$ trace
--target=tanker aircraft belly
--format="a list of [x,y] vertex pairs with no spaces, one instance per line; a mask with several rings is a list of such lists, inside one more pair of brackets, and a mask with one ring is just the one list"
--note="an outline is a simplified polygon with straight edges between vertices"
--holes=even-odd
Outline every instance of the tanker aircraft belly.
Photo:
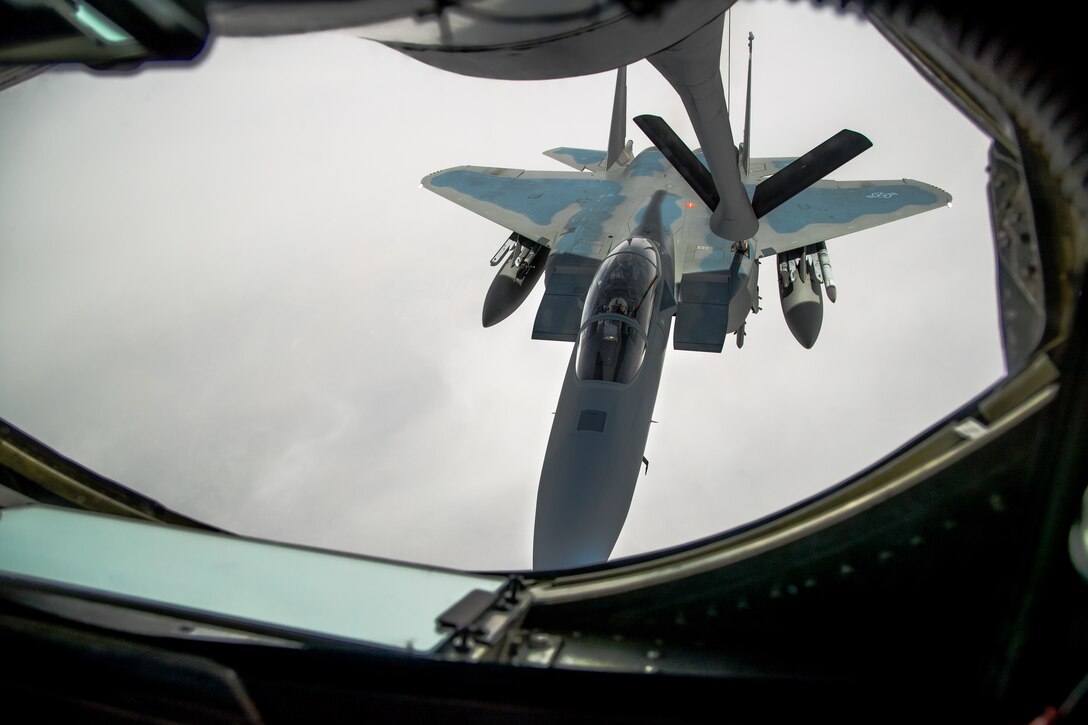
[[[776,254],[776,274],[787,325],[801,345],[812,347],[822,324],[823,288],[834,303],[837,294],[825,240],[947,205],[951,195],[931,185],[911,180],[835,182],[821,178],[872,145],[863,135],[844,130],[800,158],[749,158],[747,127],[740,149],[733,147],[719,74],[709,86],[696,68],[720,62],[721,19],[649,60],[681,94],[704,149],[693,154],[660,118],[645,115],[634,119],[656,146],[635,155],[625,138],[625,69],[618,70],[608,150],[557,148],[544,153],[575,171],[536,171],[465,166],[437,172],[422,179],[424,187],[504,227],[511,233],[490,262],[500,268],[483,302],[483,325],[494,325],[518,308],[542,274],[546,287],[534,321],[533,338],[574,343],[546,451],[537,495],[533,569],[562,569],[601,563],[609,557],[626,519],[641,466],[670,332],[675,349],[720,352],[729,333],[742,345],[747,314],[758,311],[759,259]],[[707,148],[704,138],[729,138],[728,147]]]

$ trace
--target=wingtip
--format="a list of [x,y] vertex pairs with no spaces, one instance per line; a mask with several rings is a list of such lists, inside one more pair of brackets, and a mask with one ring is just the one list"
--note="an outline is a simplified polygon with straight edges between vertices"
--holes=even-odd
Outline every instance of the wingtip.
[[421,188],[425,188],[434,191],[433,180],[437,177],[460,168],[462,169],[468,167],[450,167],[452,168],[440,169],[429,173],[420,179],[419,184]]
[[952,206],[953,197],[949,192],[942,188],[929,183],[914,179],[903,178],[902,182],[906,184],[914,185],[928,190],[936,196],[941,201],[940,205],[947,206]]

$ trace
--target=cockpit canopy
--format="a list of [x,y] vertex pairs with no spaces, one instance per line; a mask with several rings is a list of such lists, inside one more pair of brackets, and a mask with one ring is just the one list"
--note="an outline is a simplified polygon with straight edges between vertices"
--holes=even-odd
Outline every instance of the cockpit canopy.
[[579,338],[575,373],[580,380],[596,380],[624,383],[630,382],[638,373],[644,356],[649,326],[656,300],[659,259],[656,247],[646,239],[636,238],[618,244],[601,264],[587,293]]

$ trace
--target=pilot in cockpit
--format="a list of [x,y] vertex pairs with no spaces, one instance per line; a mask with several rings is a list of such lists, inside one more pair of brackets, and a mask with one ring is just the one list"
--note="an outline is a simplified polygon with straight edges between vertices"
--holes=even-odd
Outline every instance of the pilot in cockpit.
[[618,297],[614,297],[609,304],[608,309],[609,313],[615,313],[624,315],[628,315],[628,305],[625,299]]

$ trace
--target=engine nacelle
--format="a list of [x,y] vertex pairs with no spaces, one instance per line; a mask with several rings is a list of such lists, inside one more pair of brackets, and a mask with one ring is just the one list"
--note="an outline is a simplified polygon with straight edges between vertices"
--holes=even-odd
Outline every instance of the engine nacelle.
[[804,348],[811,348],[817,339],[822,325],[823,309],[823,299],[820,276],[807,249],[803,248],[783,253],[777,255],[778,269],[778,283],[784,316],[788,327],[795,338]]
[[[550,250],[545,246],[531,241],[513,232],[510,237],[492,259],[492,264],[501,266],[489,288],[484,301],[482,313],[483,327],[489,327],[505,319],[523,303],[541,276]],[[502,263],[505,256],[509,256],[509,261]]]

